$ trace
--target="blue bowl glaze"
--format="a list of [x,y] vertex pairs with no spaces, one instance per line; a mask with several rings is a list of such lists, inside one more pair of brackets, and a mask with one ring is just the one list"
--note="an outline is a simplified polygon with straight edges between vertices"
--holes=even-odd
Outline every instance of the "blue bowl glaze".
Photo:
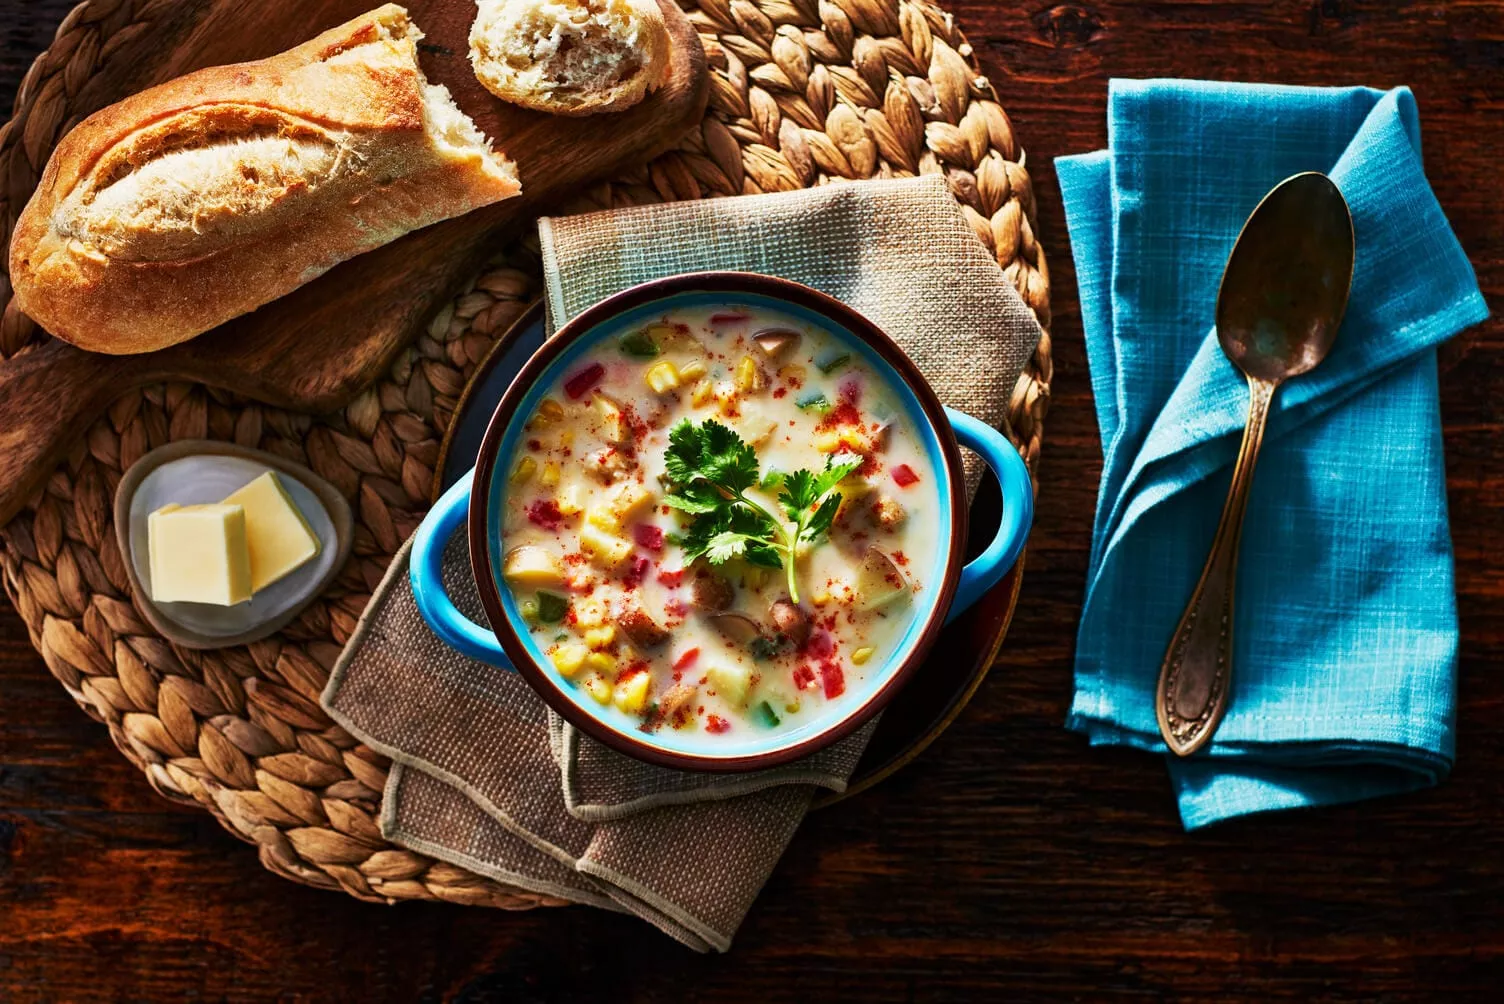
[[[438,636],[466,656],[521,673],[558,713],[593,737],[639,759],[681,769],[727,771],[761,769],[805,756],[850,733],[892,699],[909,672],[919,665],[943,623],[967,608],[1006,574],[1022,550],[1032,519],[1032,488],[1025,464],[1004,436],[978,420],[941,406],[924,378],[891,339],[855,311],[824,295],[792,282],[744,273],[700,273],[647,283],[604,301],[563,327],[525,365],[499,403],[483,442],[475,471],[444,494],[414,536],[410,575],[419,611]],[[501,576],[504,550],[498,522],[488,514],[504,511],[509,485],[504,462],[518,447],[524,423],[558,381],[601,342],[626,327],[657,320],[668,310],[701,306],[774,310],[828,332],[855,353],[894,391],[938,476],[938,503],[951,523],[921,580],[928,584],[915,599],[909,625],[882,666],[872,666],[825,713],[793,728],[770,731],[745,730],[711,739],[698,731],[641,732],[637,719],[597,703],[558,674],[524,623],[512,592]],[[1003,517],[996,537],[982,555],[962,565],[967,513],[958,444],[974,450],[996,472],[1003,494]],[[477,625],[463,616],[444,592],[440,572],[444,546],[461,524],[468,522],[471,562],[490,626]]]

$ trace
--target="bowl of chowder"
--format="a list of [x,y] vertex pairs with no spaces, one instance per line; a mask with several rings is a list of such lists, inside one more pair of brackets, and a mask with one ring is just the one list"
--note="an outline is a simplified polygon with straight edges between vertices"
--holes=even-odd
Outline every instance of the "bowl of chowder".
[[[520,673],[552,708],[586,734],[640,760],[680,769],[739,772],[787,763],[841,739],[895,700],[945,624],[999,581],[1018,558],[1032,521],[1032,491],[1026,466],[1006,437],[984,423],[942,406],[921,372],[888,335],[843,303],[795,282],[747,273],[698,273],[649,282],[611,297],[565,324],[523,367],[495,409],[472,473],[445,493],[414,536],[410,574],[418,609],[438,636],[465,656]],[[1005,511],[996,537],[978,558],[964,562],[967,510],[961,446],[974,451],[999,477]],[[446,544],[463,524],[487,625],[466,619],[445,591],[441,566]]]

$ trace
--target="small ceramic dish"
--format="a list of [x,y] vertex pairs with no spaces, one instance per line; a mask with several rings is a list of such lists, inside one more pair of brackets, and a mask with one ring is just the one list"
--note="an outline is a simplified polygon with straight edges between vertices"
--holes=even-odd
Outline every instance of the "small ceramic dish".
[[[307,468],[273,454],[210,440],[181,440],[143,455],[123,476],[115,495],[115,529],[139,610],[153,627],[174,643],[192,649],[219,648],[249,643],[270,635],[296,617],[341,571],[353,544],[353,517],[347,502],[338,490]],[[318,556],[258,593],[250,601],[231,607],[184,602],[158,603],[152,600],[147,525],[149,514],[170,502],[184,505],[217,502],[269,470],[278,471],[285,488],[321,543]]]
[[[850,734],[889,703],[921,662],[947,620],[966,608],[1007,574],[1023,548],[1032,520],[1032,487],[1024,460],[1002,434],[973,418],[943,407],[918,369],[891,338],[851,308],[819,292],[790,281],[746,273],[700,273],[649,282],[605,300],[565,325],[525,364],[497,406],[479,451],[475,472],[445,493],[415,534],[410,573],[418,608],[439,637],[466,656],[519,672],[556,712],[592,737],[641,760],[673,768],[708,771],[745,771],[767,768],[801,758]],[[823,713],[792,728],[707,741],[703,733],[630,728],[604,714],[597,703],[563,678],[534,638],[501,572],[506,548],[497,514],[505,511],[509,479],[505,465],[524,436],[523,426],[562,375],[602,342],[632,324],[647,324],[679,307],[708,306],[789,313],[842,341],[895,394],[916,431],[931,470],[939,472],[940,543],[924,590],[913,599],[902,635],[881,666],[868,665],[864,678]],[[967,508],[959,446],[974,450],[997,475],[1003,495],[1003,516],[996,537],[978,558],[966,563]],[[489,626],[476,625],[461,614],[444,591],[441,565],[446,542],[462,524],[467,525],[471,565]]]

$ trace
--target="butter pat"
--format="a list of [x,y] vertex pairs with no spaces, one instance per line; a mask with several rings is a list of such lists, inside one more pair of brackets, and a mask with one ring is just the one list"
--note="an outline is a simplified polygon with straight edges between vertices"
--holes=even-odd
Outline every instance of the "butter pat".
[[224,504],[244,507],[245,535],[248,546],[251,588],[257,592],[279,580],[317,555],[320,549],[320,542],[274,472],[268,471],[226,498]]
[[155,602],[192,602],[230,606],[249,600],[253,591],[248,547],[246,511],[239,505],[213,504],[182,506],[171,503],[148,516],[148,541],[152,597]]

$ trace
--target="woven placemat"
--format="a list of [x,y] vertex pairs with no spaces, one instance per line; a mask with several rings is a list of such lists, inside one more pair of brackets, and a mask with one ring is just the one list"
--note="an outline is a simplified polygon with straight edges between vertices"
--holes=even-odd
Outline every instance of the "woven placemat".
[[[169,383],[124,396],[88,430],[27,509],[0,532],[4,585],[49,668],[84,710],[107,725],[115,743],[163,797],[208,808],[229,830],[257,845],[266,868],[296,881],[377,901],[432,899],[516,909],[558,904],[385,843],[375,821],[388,764],[332,723],[317,704],[328,673],[393,553],[423,517],[445,428],[476,364],[540,289],[536,246],[530,238],[500,249],[488,268],[439,313],[384,377],[339,414],[312,416],[285,412],[191,384]],[[972,225],[1047,328],[1049,273],[1034,234],[1034,201],[1024,156],[990,83],[974,68],[971,48],[949,14],[927,3],[890,0],[680,0],[701,33],[712,70],[710,106],[700,128],[645,168],[590,192],[572,210],[808,187],[851,178],[943,172]],[[221,439],[277,453],[309,466],[347,494],[357,515],[354,554],[334,587],[278,635],[249,646],[206,653],[177,649],[154,632],[135,609],[112,525],[112,494],[123,470],[148,451],[174,439]],[[22,82],[13,119],[0,130],[0,218],[6,239],[57,139],[103,97],[88,86],[102,58],[191,0],[91,0],[74,9]],[[1032,466],[1038,458],[1052,370],[1048,335],[1014,389],[1010,406],[1012,433]],[[0,277],[0,357],[9,358],[44,336],[11,303],[9,282]]]

